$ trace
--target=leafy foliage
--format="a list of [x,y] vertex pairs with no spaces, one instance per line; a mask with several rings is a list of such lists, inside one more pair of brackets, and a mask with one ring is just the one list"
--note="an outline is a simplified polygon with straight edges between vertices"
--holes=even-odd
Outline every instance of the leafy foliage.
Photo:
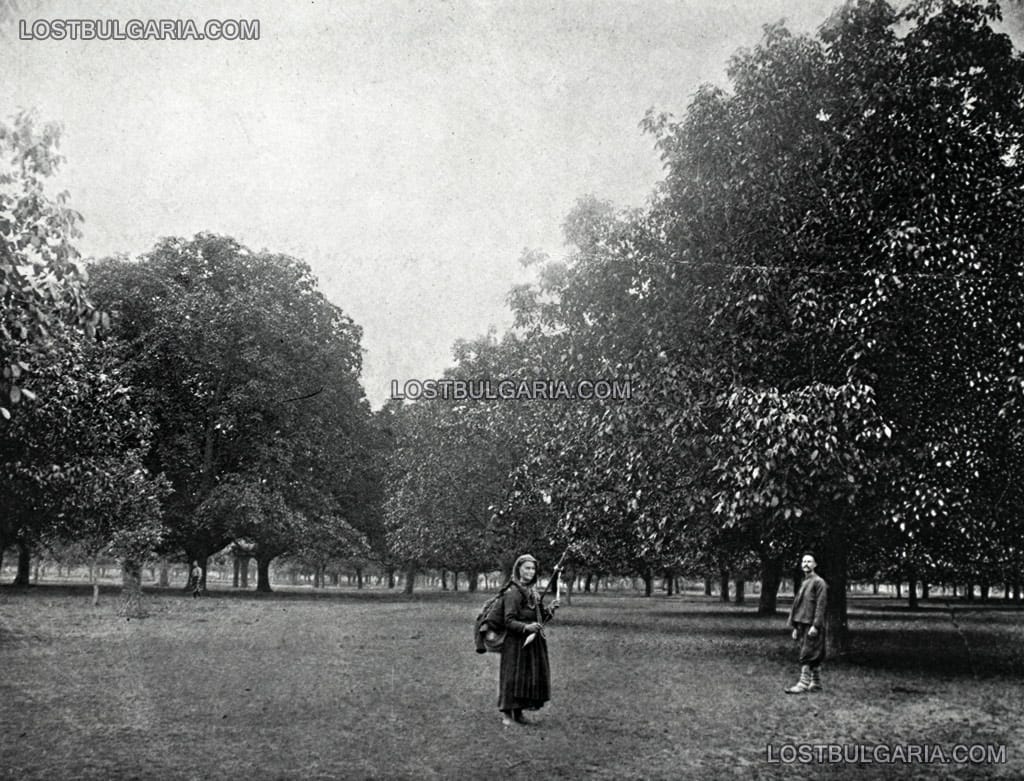
[[204,558],[236,538],[256,543],[255,555],[264,562],[303,545],[324,525],[357,513],[363,497],[351,492],[369,444],[370,414],[357,379],[360,368],[360,329],[322,294],[307,264],[286,256],[252,252],[231,239],[202,233],[191,240],[165,239],[138,262],[112,258],[95,265],[91,290],[115,314],[114,331],[125,345],[125,367],[134,384],[141,388],[156,425],[150,464],[168,476],[174,490],[165,507],[169,528],[167,550],[185,551],[190,558]]
[[[512,474],[525,456],[524,441],[508,407],[522,408],[514,402],[479,399],[435,399],[386,408],[389,424],[395,435],[389,466],[385,520],[390,550],[405,563],[474,572],[510,567],[518,551],[545,539],[536,526],[543,521],[534,514],[501,512],[514,488]],[[491,336],[455,346],[459,364],[447,377],[483,382],[513,376],[516,370],[510,360],[514,340],[497,343]]]
[[106,318],[93,307],[81,289],[87,275],[73,242],[82,216],[68,206],[67,192],[52,198],[45,193],[45,181],[55,173],[63,159],[58,153],[60,126],[50,122],[39,127],[32,113],[18,113],[10,123],[0,123],[0,368],[0,418],[10,419],[12,406],[34,393],[25,385],[33,360],[47,348],[52,331],[59,322],[77,323],[91,337]]
[[565,404],[512,421],[493,403],[486,413],[519,429],[525,457],[516,472],[526,490],[511,494],[510,507],[542,495],[580,555],[615,562],[620,569],[712,562],[719,554],[776,561],[808,543],[822,546],[823,569],[833,582],[835,636],[843,642],[848,559],[886,561],[898,550],[899,566],[978,569],[978,556],[1006,571],[1019,564],[1021,495],[1012,477],[1023,465],[1021,412],[1024,333],[1016,304],[1024,291],[1021,142],[1024,63],[1006,36],[993,30],[998,4],[957,0],[914,3],[899,11],[877,0],[844,3],[815,37],[792,35],[782,24],[767,26],[762,43],[730,60],[730,88],[700,88],[682,119],[650,112],[643,123],[663,155],[667,176],[645,211],[621,212],[593,197],[581,200],[564,225],[571,251],[563,263],[528,252],[524,264],[537,269],[536,283],[515,288],[509,298],[516,317],[514,368],[540,376],[609,377],[630,382],[632,403]]
[[1,435],[4,456],[0,463],[5,487],[6,507],[0,538],[50,542],[72,540],[87,548],[92,556],[104,554],[143,560],[159,542],[163,531],[160,501],[168,489],[164,480],[149,473],[143,462],[150,445],[151,425],[126,384],[117,353],[109,345],[84,338],[67,327],[57,326],[51,333],[50,349],[39,357],[31,380],[40,391],[37,400],[27,402]]

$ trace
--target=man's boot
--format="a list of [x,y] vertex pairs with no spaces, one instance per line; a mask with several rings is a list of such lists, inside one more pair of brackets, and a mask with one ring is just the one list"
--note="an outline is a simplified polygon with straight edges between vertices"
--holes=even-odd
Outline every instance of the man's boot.
[[815,667],[810,669],[810,684],[807,691],[818,692],[822,691],[822,687],[820,677],[820,668]]
[[810,667],[804,664],[801,668],[801,673],[799,681],[793,686],[784,690],[788,694],[801,694],[806,692],[810,689],[811,683],[811,676]]

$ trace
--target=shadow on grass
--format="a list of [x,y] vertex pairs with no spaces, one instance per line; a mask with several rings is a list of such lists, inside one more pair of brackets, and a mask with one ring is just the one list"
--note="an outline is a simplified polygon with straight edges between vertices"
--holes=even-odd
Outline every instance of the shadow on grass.
[[740,627],[724,626],[705,614],[680,615],[667,613],[644,613],[644,617],[654,617],[659,619],[656,624],[645,622],[598,618],[585,615],[572,616],[559,614],[557,622],[560,626],[607,631],[624,634],[635,634],[639,633],[686,638],[705,636],[740,640],[757,641],[785,638],[785,630],[777,627],[751,626]]
[[910,608],[905,601],[895,601],[888,603],[863,600],[851,600],[850,605],[860,611],[872,613],[878,612],[897,613],[904,615],[913,615],[918,613],[941,612],[948,612],[951,608],[960,611],[973,611],[1012,612],[1024,613],[1024,605],[1009,603],[1003,603],[991,602],[987,603],[958,600],[936,600],[921,601],[917,608]]
[[[895,634],[888,630],[867,627],[857,630],[852,640],[852,647],[842,660],[848,664],[867,669],[920,673],[945,676],[975,676],[982,672],[976,659],[971,655],[961,639],[953,629]],[[987,674],[1006,674],[1009,670],[986,669]]]
[[[399,590],[332,588],[320,590],[305,589],[298,587],[279,586],[270,592],[261,592],[251,589],[214,588],[207,591],[200,599],[207,600],[270,600],[293,601],[418,602],[436,602],[453,601],[471,603],[479,601],[482,605],[489,597],[488,592],[418,592],[408,595]],[[0,594],[47,597],[92,598],[92,586],[88,584],[64,583],[44,583],[25,586],[0,584]],[[192,590],[178,586],[164,587],[145,585],[143,589],[144,596],[159,599],[193,599]],[[99,586],[100,596],[119,596],[121,589],[120,584],[104,583]]]
[[282,586],[270,592],[260,592],[253,590],[216,589],[209,591],[205,598],[226,599],[249,599],[295,601],[407,602],[441,602],[452,601],[472,603],[478,601],[482,604],[490,597],[487,593],[428,591],[406,594],[400,590],[355,589],[330,589],[316,590]]
[[[12,584],[0,584],[0,594],[9,596],[16,595],[23,595],[37,597],[65,597],[92,596],[92,586],[88,584],[47,584],[32,584],[28,586],[16,586]],[[119,584],[104,583],[99,585],[99,591],[101,595],[119,594],[121,589]]]
[[684,618],[688,620],[696,618],[704,618],[738,620],[769,620],[778,619],[785,620],[787,611],[777,611],[771,614],[761,614],[757,612],[756,608],[752,608],[748,606],[739,606],[735,609],[725,609],[703,610],[698,613],[675,611],[651,611],[649,615],[660,618],[664,618],[668,620]]
[[897,610],[881,611],[864,611],[857,608],[849,610],[850,620],[859,623],[887,623],[924,624],[949,620],[949,611],[944,609],[940,610],[912,610],[901,611]]
[[1024,674],[1024,659],[1017,639],[987,632],[983,633],[974,628],[965,633],[953,626],[914,627],[903,631],[895,631],[888,626],[881,627],[859,624],[853,634],[851,651],[842,660],[861,668],[915,673],[951,677],[987,678],[1003,676],[1017,678]]

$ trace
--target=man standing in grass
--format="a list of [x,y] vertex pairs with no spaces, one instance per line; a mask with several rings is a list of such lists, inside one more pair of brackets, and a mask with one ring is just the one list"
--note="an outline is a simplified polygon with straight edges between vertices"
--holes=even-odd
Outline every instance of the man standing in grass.
[[789,694],[799,694],[811,691],[821,691],[820,666],[825,656],[825,626],[827,599],[827,584],[815,571],[817,565],[815,555],[806,552],[800,560],[804,578],[800,588],[794,599],[787,623],[792,629],[792,638],[800,644],[800,656],[801,674],[798,683],[784,690]]
[[198,564],[198,561],[193,561],[190,576],[192,581],[193,593],[193,599],[202,597],[202,588],[201,577],[202,571]]

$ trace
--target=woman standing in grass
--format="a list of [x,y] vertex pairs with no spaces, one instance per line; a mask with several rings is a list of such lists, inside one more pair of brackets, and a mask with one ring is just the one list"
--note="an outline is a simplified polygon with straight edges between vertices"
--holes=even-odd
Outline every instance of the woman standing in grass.
[[523,716],[523,710],[538,710],[550,697],[550,675],[548,655],[542,624],[550,619],[558,605],[558,599],[553,601],[550,608],[544,606],[535,586],[538,573],[537,560],[527,553],[518,558],[512,568],[512,583],[503,596],[503,607],[506,636],[502,646],[499,679],[499,708],[503,714],[503,724],[507,726],[513,723],[527,723]]

